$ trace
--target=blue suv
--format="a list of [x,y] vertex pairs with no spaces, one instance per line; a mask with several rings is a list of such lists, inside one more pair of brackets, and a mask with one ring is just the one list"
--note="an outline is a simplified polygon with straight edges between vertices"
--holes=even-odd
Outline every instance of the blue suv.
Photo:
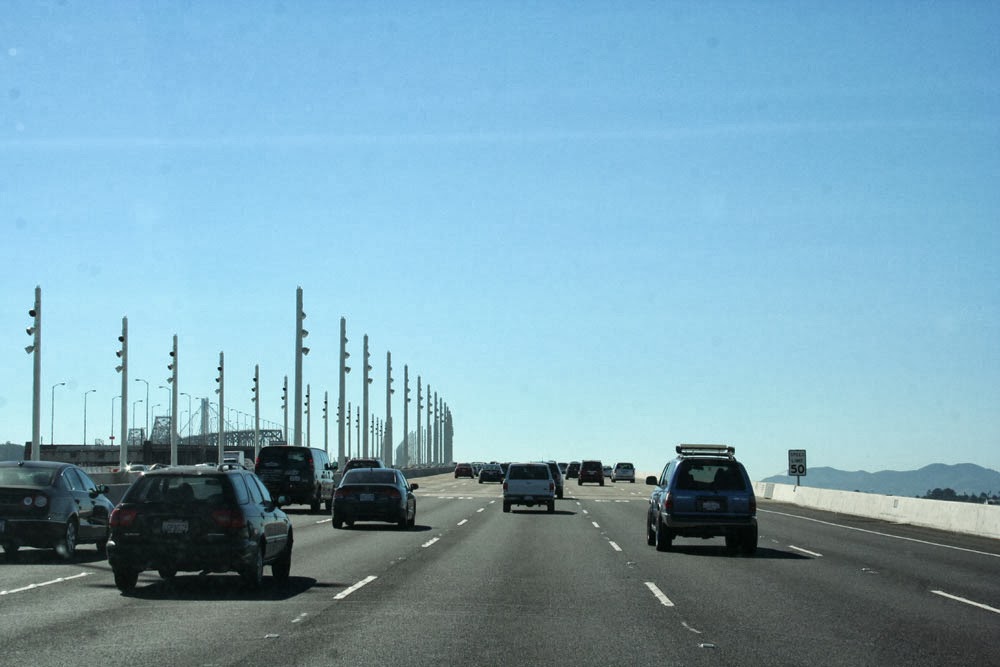
[[676,536],[707,538],[724,536],[727,549],[730,553],[752,554],[756,551],[758,539],[755,495],[748,475],[743,465],[735,459],[735,448],[723,445],[691,445],[683,444],[676,447],[677,457],[665,466],[659,478],[652,476],[646,477],[646,484],[656,486],[650,497],[646,521],[647,543],[656,546],[658,551],[669,551]]

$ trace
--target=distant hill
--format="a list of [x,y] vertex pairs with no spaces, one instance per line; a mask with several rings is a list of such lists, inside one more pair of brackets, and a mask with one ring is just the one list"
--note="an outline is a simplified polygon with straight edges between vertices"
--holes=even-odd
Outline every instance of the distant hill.
[[[883,471],[872,473],[864,471],[849,472],[827,467],[809,468],[807,476],[801,478],[801,485],[817,488],[864,492],[898,496],[921,497],[936,488],[950,488],[960,495],[986,493],[991,495],[1000,493],[1000,472],[969,463],[949,465],[943,464],[932,464],[915,471]],[[778,474],[761,481],[795,485],[796,478]]]
[[11,443],[6,443],[4,444],[0,444],[0,460],[20,460],[23,458],[24,446]]

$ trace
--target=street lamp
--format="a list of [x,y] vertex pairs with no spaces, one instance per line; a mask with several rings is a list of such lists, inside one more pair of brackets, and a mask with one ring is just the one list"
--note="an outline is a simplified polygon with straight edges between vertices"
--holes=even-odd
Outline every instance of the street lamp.
[[[135,415],[136,405],[139,403],[143,403],[144,401],[143,399],[139,399],[132,402],[132,423],[135,424]],[[122,434],[123,440],[126,440],[126,446],[127,444],[127,434]]]
[[[149,382],[137,377],[135,381],[145,383],[146,387],[146,393],[144,405],[145,417],[145,425],[144,438],[149,438]],[[134,422],[134,412],[133,414],[133,424]]]
[[84,410],[83,433],[83,445],[86,446],[87,442],[87,395],[90,393],[96,392],[96,389],[92,389],[84,392],[83,396],[84,400]]
[[171,403],[171,397],[172,391],[170,387],[160,384],[158,388],[166,390],[168,394],[168,416],[172,415],[173,411],[173,407]]
[[50,421],[50,445],[54,445],[54,392],[56,387],[66,385],[66,382],[55,383],[52,387],[51,394],[50,412],[51,410]]

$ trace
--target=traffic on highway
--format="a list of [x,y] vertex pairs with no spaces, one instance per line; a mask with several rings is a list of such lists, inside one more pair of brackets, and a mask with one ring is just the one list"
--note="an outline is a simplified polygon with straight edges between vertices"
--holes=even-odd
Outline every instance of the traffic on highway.
[[[70,559],[51,549],[22,548],[0,566],[0,638],[7,656],[38,665],[64,664],[66,660],[114,664],[320,665],[404,661],[408,664],[527,664],[553,661],[587,665],[639,663],[654,655],[662,664],[727,665],[883,665],[991,664],[1000,614],[999,551],[994,541],[826,514],[762,500],[758,502],[759,542],[756,551],[733,550],[724,537],[675,535],[666,554],[646,544],[651,500],[663,487],[634,484],[570,484],[550,513],[547,500],[533,506],[514,505],[505,513],[503,487],[445,473],[421,478],[413,493],[417,511],[412,524],[361,521],[334,531],[336,516],[292,504],[283,511],[295,541],[280,570],[260,577],[259,562],[238,572],[143,569],[123,588],[106,554],[95,545],[79,545]],[[197,475],[185,470],[148,473],[149,482],[132,486],[145,497],[190,485],[202,499],[255,477],[245,470]],[[184,518],[160,515],[157,541],[195,529],[196,514]],[[214,517],[214,532],[243,520],[229,514]],[[130,507],[128,493],[117,511]]]

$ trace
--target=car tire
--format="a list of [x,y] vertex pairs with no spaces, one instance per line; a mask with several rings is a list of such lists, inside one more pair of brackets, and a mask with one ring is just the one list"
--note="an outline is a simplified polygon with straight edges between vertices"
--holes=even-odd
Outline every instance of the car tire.
[[332,512],[333,502],[332,496],[331,498],[325,501],[325,508],[326,512]]
[[579,478],[577,482],[578,484],[578,486],[582,486],[582,482],[583,483]]
[[503,512],[508,513],[511,511],[511,503],[507,501],[503,501]]
[[318,496],[311,501],[310,506],[310,511],[314,514],[319,513],[321,506],[321,501]]
[[564,492],[562,488],[560,488],[557,493],[557,498],[559,499],[563,499],[564,495]]
[[555,509],[555,502],[554,500],[551,500],[547,501],[547,512],[550,513],[554,513]]
[[290,539],[281,556],[272,563],[271,569],[272,575],[276,582],[283,585],[289,581],[290,573],[292,549],[292,543]]
[[742,554],[747,555],[752,555],[756,552],[758,544],[758,531],[756,527],[751,527],[743,530],[741,537],[739,549]]
[[264,554],[262,545],[258,545],[255,554],[254,560],[245,567],[240,573],[242,579],[245,586],[251,590],[257,590],[261,585],[263,580],[264,564]]
[[725,545],[727,553],[731,555],[736,554],[741,546],[742,536],[742,532],[734,532],[725,534]]
[[332,525],[334,529],[340,529],[342,528],[344,523],[341,519],[334,517],[332,520]]
[[605,484],[603,480],[601,480],[600,483],[599,483],[601,487],[605,486]]
[[478,481],[479,484],[482,484],[483,482],[484,481],[480,478]]
[[104,537],[96,542],[96,547],[99,554],[106,557],[107,551],[107,544],[109,540],[110,536],[110,531]]
[[123,593],[127,593],[135,589],[139,572],[130,568],[115,568],[113,571],[115,586]]
[[177,570],[173,568],[162,568],[158,570],[159,576],[165,580],[170,580],[174,579],[177,573]]
[[396,522],[398,529],[402,530],[406,530],[408,526],[407,511],[405,507]]
[[415,527],[416,521],[416,510],[414,506],[413,516],[409,519],[407,524],[407,528],[412,529]]
[[12,562],[17,560],[17,555],[20,548],[18,544],[5,544],[3,547],[5,554],[7,560]]
[[666,552],[671,550],[673,537],[663,525],[661,520],[657,518],[656,520],[655,545],[657,551],[662,552]]
[[647,513],[646,524],[646,534],[647,545],[651,546],[655,546],[656,542],[656,538],[651,519],[650,514],[651,513]]
[[63,537],[60,540],[55,546],[56,551],[63,560],[71,560],[75,555],[78,536],[78,524],[76,518],[71,518],[66,525]]

